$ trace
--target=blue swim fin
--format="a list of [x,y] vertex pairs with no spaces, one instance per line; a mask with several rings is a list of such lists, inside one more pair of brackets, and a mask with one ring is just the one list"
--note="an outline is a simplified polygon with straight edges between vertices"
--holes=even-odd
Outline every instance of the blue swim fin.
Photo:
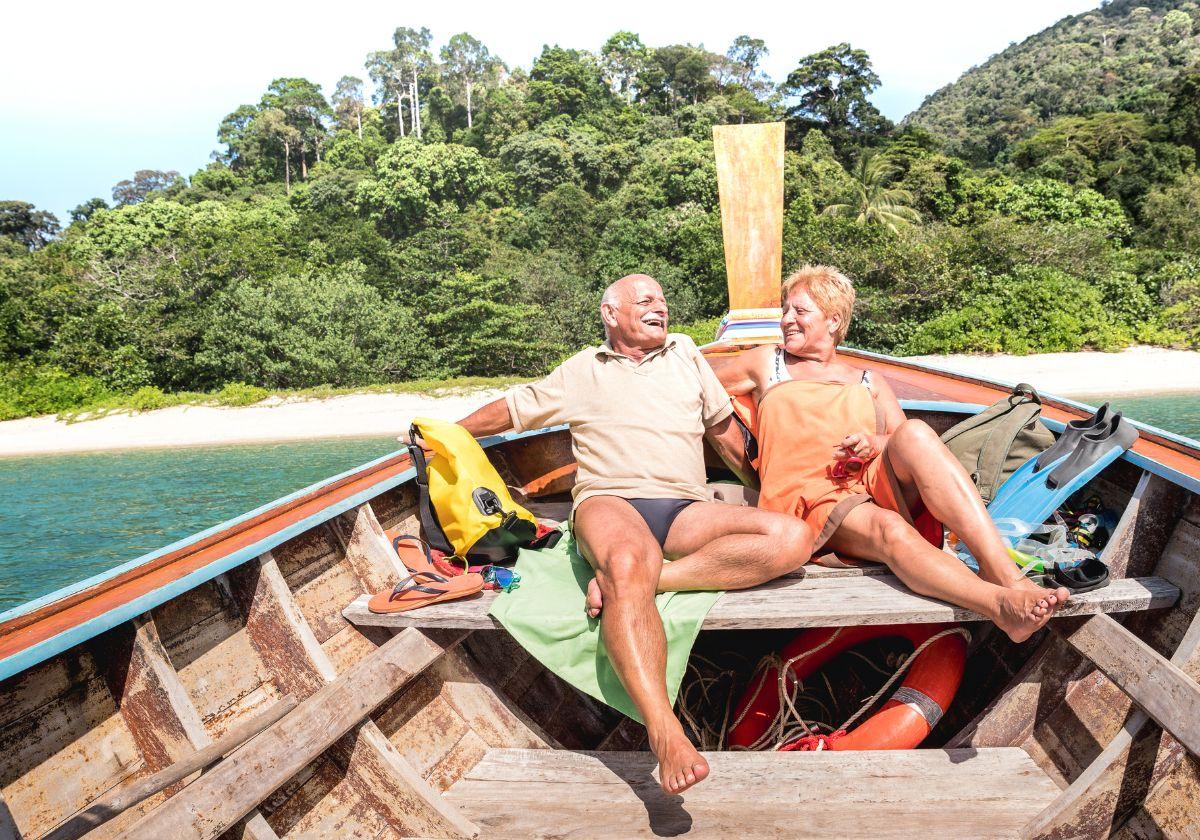
[[1040,469],[1037,462],[1041,456],[1030,459],[1002,486],[987,509],[994,522],[1004,522],[1003,536],[1013,544],[1032,532],[1019,533],[1027,526],[1031,529],[1045,521],[1071,495],[1117,458],[1137,440],[1138,432],[1116,412],[1110,419],[1088,429],[1082,421],[1073,431],[1069,425],[1063,434],[1072,437],[1067,446],[1058,447],[1058,455],[1051,460],[1044,459]]

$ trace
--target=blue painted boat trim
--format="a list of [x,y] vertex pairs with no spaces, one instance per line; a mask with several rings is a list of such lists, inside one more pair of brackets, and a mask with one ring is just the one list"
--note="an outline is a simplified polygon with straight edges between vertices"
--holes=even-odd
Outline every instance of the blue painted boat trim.
[[[334,504],[259,541],[236,551],[113,610],[82,623],[0,661],[0,680],[4,680],[158,606],[365,502],[415,477],[415,471],[411,468],[381,481],[363,491]],[[81,591],[175,550],[241,523],[259,514],[377,465],[399,453],[393,453],[351,470],[317,483],[235,518],[148,554],[101,574],[0,614],[0,620],[6,620]],[[483,448],[566,429],[565,424],[545,429],[491,436],[479,440]]]

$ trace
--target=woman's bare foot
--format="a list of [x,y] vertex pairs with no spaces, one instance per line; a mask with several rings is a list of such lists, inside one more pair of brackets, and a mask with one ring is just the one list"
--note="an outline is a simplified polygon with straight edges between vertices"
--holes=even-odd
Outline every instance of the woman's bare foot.
[[1052,590],[1039,587],[1031,581],[1026,581],[1030,586],[1015,581],[1010,587],[1002,587],[998,597],[998,607],[995,623],[1015,642],[1023,642],[1046,623],[1060,606],[1067,602],[1070,592],[1062,586]]
[[587,587],[586,604],[586,612],[589,617],[594,618],[598,617],[602,609],[603,603],[602,594],[596,578],[592,578],[589,582]]
[[709,765],[680,729],[676,733],[657,742],[655,738],[650,738],[650,746],[659,761],[660,786],[667,794],[678,794],[706,778],[709,773]]

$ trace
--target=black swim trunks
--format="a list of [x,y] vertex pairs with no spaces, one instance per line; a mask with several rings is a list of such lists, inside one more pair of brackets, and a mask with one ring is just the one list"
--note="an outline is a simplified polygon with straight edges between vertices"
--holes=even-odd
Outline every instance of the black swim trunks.
[[665,547],[665,542],[675,519],[685,508],[697,501],[692,499],[681,499],[659,498],[648,499],[641,498],[637,499],[626,499],[642,517],[655,537],[661,548]]

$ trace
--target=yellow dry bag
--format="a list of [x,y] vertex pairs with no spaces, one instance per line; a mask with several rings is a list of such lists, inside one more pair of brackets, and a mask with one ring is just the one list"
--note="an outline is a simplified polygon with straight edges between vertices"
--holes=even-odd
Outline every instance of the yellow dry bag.
[[447,554],[490,563],[515,561],[520,547],[542,547],[555,541],[560,533],[555,531],[539,540],[537,519],[513,500],[506,485],[476,440],[459,424],[425,418],[413,420],[410,437],[420,435],[434,454],[427,462],[422,448],[411,444],[409,448],[420,496],[420,518],[426,541],[434,548]]

